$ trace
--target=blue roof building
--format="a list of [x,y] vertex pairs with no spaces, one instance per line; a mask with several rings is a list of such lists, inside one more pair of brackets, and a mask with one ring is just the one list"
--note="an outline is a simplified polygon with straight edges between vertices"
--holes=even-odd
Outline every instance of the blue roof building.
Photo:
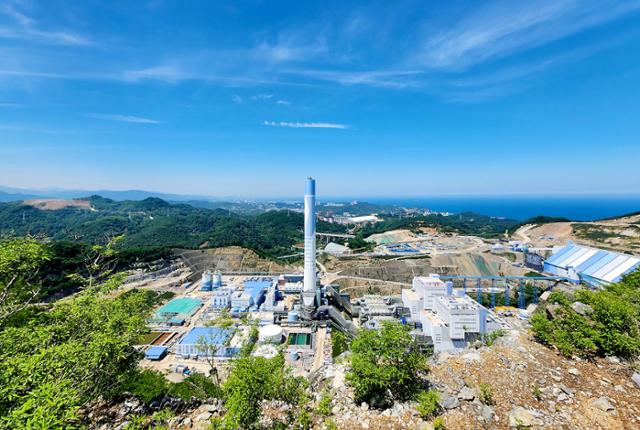
[[244,292],[251,296],[251,305],[259,307],[262,303],[267,290],[276,282],[272,279],[264,279],[262,280],[249,280],[244,282]]
[[566,246],[555,253],[544,262],[544,272],[558,276],[565,276],[575,282],[581,282],[594,287],[619,282],[624,275],[640,268],[640,257],[609,251],[596,249],[579,245],[569,242]]
[[[178,354],[184,356],[195,356],[202,357],[206,356],[225,357],[232,355],[232,350],[227,347],[233,333],[232,329],[227,329],[216,327],[195,327],[178,343]],[[208,347],[203,347],[204,343]]]
[[168,350],[166,347],[160,346],[151,346],[145,353],[145,358],[151,360],[157,361],[158,360],[162,360],[166,355]]

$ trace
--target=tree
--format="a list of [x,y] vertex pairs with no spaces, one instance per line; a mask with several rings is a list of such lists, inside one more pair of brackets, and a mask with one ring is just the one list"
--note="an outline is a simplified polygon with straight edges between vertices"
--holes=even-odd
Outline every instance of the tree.
[[419,352],[415,341],[411,335],[409,327],[396,322],[384,322],[380,330],[361,330],[351,343],[351,369],[346,377],[355,390],[356,402],[366,401],[373,406],[384,406],[397,399],[404,400],[414,397],[420,387],[420,373],[426,371],[426,356]]
[[296,404],[304,397],[305,379],[292,377],[284,365],[284,357],[280,354],[272,359],[262,357],[248,356],[242,357],[234,361],[231,372],[224,386],[226,401],[227,414],[225,418],[225,423],[229,428],[246,429],[255,428],[261,416],[261,401],[275,399],[284,401],[291,404]]
[[117,392],[125,377],[136,369],[141,354],[135,347],[146,328],[146,318],[150,312],[149,301],[150,291],[130,291],[115,298],[108,294],[119,286],[124,277],[118,276],[104,283],[95,285],[71,298],[59,301],[50,306],[47,312],[33,313],[23,324],[6,327],[0,331],[0,428],[27,428],[38,429],[79,427],[81,423],[75,414],[80,406],[102,395]]
[[47,248],[33,238],[19,238],[0,241],[0,328],[5,320],[24,309],[35,299],[40,295],[42,286],[39,275],[40,266],[50,257]]

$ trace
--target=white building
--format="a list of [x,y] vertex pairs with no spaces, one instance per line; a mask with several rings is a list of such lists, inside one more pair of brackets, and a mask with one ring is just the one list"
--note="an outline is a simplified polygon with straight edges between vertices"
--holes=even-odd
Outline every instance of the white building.
[[211,303],[212,308],[217,309],[225,309],[230,307],[230,300],[232,292],[233,291],[229,288],[224,287],[214,290],[213,289]]
[[245,310],[250,307],[253,303],[252,297],[250,294],[243,291],[234,291],[230,297],[230,303],[232,308],[235,309]]
[[435,352],[451,350],[465,346],[470,335],[473,337],[501,327],[502,325],[493,314],[470,297],[466,296],[462,290],[454,290],[452,284],[443,282],[437,274],[426,277],[415,277],[413,281],[413,289],[402,291],[403,305],[410,309],[412,321],[421,323],[423,333],[432,339]]
[[450,294],[452,289],[452,284],[443,282],[437,274],[431,274],[426,277],[414,277],[412,285],[414,291],[423,296],[423,309],[434,310],[434,302],[436,298]]

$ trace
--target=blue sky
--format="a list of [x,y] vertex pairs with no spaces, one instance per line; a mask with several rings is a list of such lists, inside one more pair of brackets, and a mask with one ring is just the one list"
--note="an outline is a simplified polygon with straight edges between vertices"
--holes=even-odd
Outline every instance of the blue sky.
[[638,193],[640,186],[640,1],[589,0],[446,2],[404,1],[357,2],[343,1],[61,1],[3,0],[0,4],[0,185],[25,187],[137,189],[218,196],[299,196],[305,176],[317,177],[319,192],[327,196],[362,196],[535,193],[540,194]]

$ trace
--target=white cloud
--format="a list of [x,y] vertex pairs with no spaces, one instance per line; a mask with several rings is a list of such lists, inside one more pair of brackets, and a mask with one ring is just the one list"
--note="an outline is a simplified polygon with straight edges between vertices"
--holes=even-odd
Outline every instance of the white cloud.
[[463,69],[481,63],[510,55],[543,45],[599,25],[640,8],[640,1],[596,0],[555,0],[546,2],[526,2],[496,1],[484,4],[465,17],[451,28],[430,36],[416,58],[419,63],[430,68],[445,69]]
[[90,114],[86,116],[97,119],[115,121],[131,123],[144,124],[157,124],[160,122],[155,120],[147,118],[135,116],[116,114]]
[[71,33],[63,31],[47,31],[36,28],[36,21],[19,11],[10,4],[0,5],[0,12],[14,20],[17,24],[17,28],[9,29],[5,28],[0,30],[0,37],[32,41],[37,41],[54,44],[79,46],[84,45],[89,45],[92,43],[87,38]]
[[257,101],[269,100],[273,98],[275,96],[272,94],[258,94],[250,97],[252,98],[250,99]]
[[232,97],[232,101],[237,104],[241,104],[245,101],[239,95],[235,94]]
[[278,100],[277,99],[276,104],[281,105],[291,105],[291,102],[290,102],[286,100]]
[[347,129],[349,126],[342,124],[319,122],[287,122],[279,121],[281,122],[271,121],[264,121],[262,125],[269,126],[279,127],[298,128],[311,128],[334,129]]

